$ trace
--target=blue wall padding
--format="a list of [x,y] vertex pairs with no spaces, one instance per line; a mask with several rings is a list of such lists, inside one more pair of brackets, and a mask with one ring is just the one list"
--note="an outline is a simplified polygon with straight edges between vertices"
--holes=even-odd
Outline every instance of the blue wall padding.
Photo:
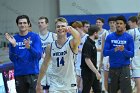
[[116,14],[104,14],[90,15],[61,15],[61,17],[65,17],[67,19],[68,23],[70,23],[74,21],[81,21],[86,20],[90,22],[91,24],[95,24],[97,18],[99,17],[104,18],[105,22],[104,26],[102,27],[108,30],[109,29],[108,22],[107,21],[110,16],[115,16],[124,15],[127,19],[131,16],[135,16],[138,14],[136,13],[126,13],[118,14],[120,13]]

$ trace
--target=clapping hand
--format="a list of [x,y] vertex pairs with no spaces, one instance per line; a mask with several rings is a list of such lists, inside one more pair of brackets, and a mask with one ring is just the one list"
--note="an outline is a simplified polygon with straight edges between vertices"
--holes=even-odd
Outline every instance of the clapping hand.
[[26,48],[29,49],[30,47],[30,37],[28,38],[23,40],[24,43]]
[[123,51],[124,49],[124,45],[119,46],[115,47],[115,52],[119,51]]
[[122,51],[124,50],[124,45],[120,45],[122,46],[119,46],[119,50]]
[[5,37],[12,45],[14,48],[16,46],[16,42],[15,38],[8,33],[5,33]]

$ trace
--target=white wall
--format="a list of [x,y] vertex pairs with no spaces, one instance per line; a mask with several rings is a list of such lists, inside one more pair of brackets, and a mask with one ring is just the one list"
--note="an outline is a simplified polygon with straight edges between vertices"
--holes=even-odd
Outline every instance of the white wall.
[[135,13],[140,12],[140,0],[60,0],[60,15],[78,15],[83,14],[81,15],[92,14],[105,14],[120,13]]
[[38,30],[37,21],[38,23],[38,18],[41,16],[46,16],[48,17],[50,22],[50,26],[49,29],[54,30],[54,20],[58,15],[58,11],[57,9],[58,5],[57,0],[0,0],[0,32],[4,33],[5,32],[18,32],[18,30],[16,24],[16,17],[19,15],[25,14],[28,15],[32,23],[33,29],[33,31],[37,32]]
[[58,17],[60,11],[60,15],[77,15],[96,14],[121,13],[132,13],[139,12],[140,10],[139,6],[140,2],[140,0],[100,0],[0,0],[0,32],[4,33],[5,32],[18,32],[17,26],[15,21],[17,16],[23,14],[27,14],[30,18],[32,23],[33,29],[33,31],[37,32],[38,31],[37,22],[39,17],[42,16],[46,16],[49,18],[50,22],[49,29],[53,31],[55,30],[54,21],[55,18]]

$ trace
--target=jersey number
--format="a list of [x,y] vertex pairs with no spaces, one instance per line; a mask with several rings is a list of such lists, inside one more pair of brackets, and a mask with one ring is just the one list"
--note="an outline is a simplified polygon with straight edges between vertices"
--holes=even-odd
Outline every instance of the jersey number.
[[61,66],[59,65],[62,64],[60,65],[64,66],[64,58],[62,56],[61,60],[58,56],[57,61],[57,67]]
[[101,45],[101,40],[98,40],[98,45]]

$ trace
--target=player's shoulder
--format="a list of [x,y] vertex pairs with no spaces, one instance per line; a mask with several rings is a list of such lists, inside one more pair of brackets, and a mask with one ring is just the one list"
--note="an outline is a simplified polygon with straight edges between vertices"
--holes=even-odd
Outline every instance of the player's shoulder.
[[131,39],[133,38],[133,35],[129,34],[128,32],[124,32],[124,36],[123,37]]
[[34,32],[28,32],[28,35],[32,37],[39,37],[39,34]]
[[135,31],[133,30],[135,29],[130,29],[126,31],[128,34],[133,35]]
[[106,38],[111,39],[115,37],[116,36],[116,32],[111,32],[113,33],[108,33],[106,36]]
[[58,35],[54,32],[50,31],[48,32],[53,35]]
[[52,36],[53,40],[57,40],[57,34],[53,32],[50,32],[50,33]]

